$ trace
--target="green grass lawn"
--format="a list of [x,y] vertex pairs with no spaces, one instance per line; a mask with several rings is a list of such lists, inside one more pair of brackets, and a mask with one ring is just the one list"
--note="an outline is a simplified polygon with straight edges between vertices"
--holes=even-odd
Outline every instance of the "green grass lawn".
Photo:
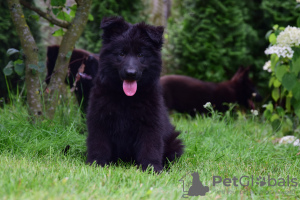
[[[86,137],[85,125],[77,109],[65,106],[63,110],[59,111],[53,121],[42,121],[37,125],[33,125],[28,122],[27,112],[24,106],[18,104],[14,106],[6,105],[0,111],[0,199],[131,199],[181,199],[183,195],[187,193],[192,181],[191,172],[197,172],[203,185],[209,187],[209,191],[205,196],[187,197],[192,199],[300,199],[300,169],[299,148],[289,145],[280,145],[271,143],[275,137],[281,137],[280,133],[274,133],[270,125],[262,121],[260,117],[248,116],[243,116],[236,119],[214,115],[210,117],[197,116],[194,120],[180,114],[171,116],[174,125],[183,133],[179,137],[183,139],[185,146],[185,154],[167,170],[159,174],[152,173],[151,168],[148,172],[143,172],[133,165],[122,163],[104,168],[85,165]],[[266,185],[262,186],[256,184],[258,177],[265,178]],[[217,175],[225,181],[226,186],[222,183],[213,184],[213,179],[218,180]],[[67,145],[71,146],[66,156],[63,151]],[[276,179],[276,186],[268,186],[268,175],[270,180],[269,184],[274,184]],[[179,181],[183,176],[185,193],[183,190],[183,182]],[[238,178],[235,184],[231,178]],[[240,184],[239,179],[244,176],[248,176],[243,178]],[[291,183],[291,179],[298,184]],[[287,181],[289,175],[289,187]],[[254,180],[252,186],[252,175]]]

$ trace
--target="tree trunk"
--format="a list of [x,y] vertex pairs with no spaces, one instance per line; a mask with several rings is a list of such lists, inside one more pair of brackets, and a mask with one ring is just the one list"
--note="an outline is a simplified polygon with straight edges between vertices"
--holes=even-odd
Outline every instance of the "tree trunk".
[[153,1],[149,1],[149,9],[148,7],[150,13],[149,22],[154,25],[159,26],[166,26],[166,20],[164,14],[165,16],[165,9],[167,5],[167,1],[161,0],[151,0]]
[[67,31],[63,37],[60,47],[58,56],[52,76],[45,95],[47,109],[47,117],[53,118],[55,113],[55,108],[57,107],[59,98],[64,94],[63,88],[65,78],[67,74],[68,70],[68,64],[70,59],[71,53],[73,50],[76,42],[79,38],[83,31],[88,19],[89,11],[91,6],[92,0],[77,0],[77,11],[75,17],[68,27]]
[[40,87],[39,72],[29,67],[33,65],[38,67],[38,49],[34,39],[26,22],[23,11],[20,4],[19,0],[7,0],[12,20],[16,28],[21,44],[24,54],[24,60],[26,68],[25,71],[25,81],[27,92],[27,101],[28,105],[29,113],[33,120],[37,118],[38,116],[42,116],[42,108],[40,95],[39,91]]

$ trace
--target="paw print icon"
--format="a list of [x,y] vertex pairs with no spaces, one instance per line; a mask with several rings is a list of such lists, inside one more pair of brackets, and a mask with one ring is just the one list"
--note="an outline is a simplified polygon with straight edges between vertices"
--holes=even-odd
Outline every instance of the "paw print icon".
[[257,182],[256,183],[257,185],[262,186],[266,185],[266,182],[264,177],[263,179],[260,175],[257,179],[256,177]]

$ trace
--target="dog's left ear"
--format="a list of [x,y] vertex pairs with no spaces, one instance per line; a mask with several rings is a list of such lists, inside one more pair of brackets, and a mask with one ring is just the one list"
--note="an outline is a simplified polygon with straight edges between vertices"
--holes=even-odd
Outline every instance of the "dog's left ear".
[[163,43],[163,37],[164,27],[162,26],[156,26],[148,25],[144,23],[137,24],[147,35],[155,45],[157,48],[161,48]]
[[163,43],[163,37],[164,27],[160,26],[149,26],[146,30],[146,31],[148,35],[151,39],[152,40],[156,43],[161,46]]

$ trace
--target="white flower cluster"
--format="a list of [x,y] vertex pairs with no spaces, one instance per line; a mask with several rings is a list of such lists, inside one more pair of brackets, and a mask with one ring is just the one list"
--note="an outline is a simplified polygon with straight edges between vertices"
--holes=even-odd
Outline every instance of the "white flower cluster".
[[300,3],[300,0],[296,0],[297,3]]
[[291,47],[300,45],[300,28],[295,27],[287,26],[284,31],[280,32],[281,33],[277,36],[276,45],[270,47],[265,50],[265,54],[277,54],[278,57],[283,56],[281,57],[292,58],[294,53],[294,52],[291,48]]
[[256,110],[251,109],[251,113],[255,116],[259,115],[258,114],[258,111]]
[[266,49],[265,52],[266,55],[275,54],[277,54],[278,57],[282,56],[283,57],[292,58],[294,53],[294,52],[291,48],[291,47],[287,46],[289,47],[284,47],[278,46],[274,45],[276,46],[272,46]]
[[265,70],[269,72],[272,72],[271,67],[271,61],[270,60],[266,62],[263,67],[263,70]]
[[277,37],[277,45],[280,46],[285,47],[290,46],[288,47],[299,46],[300,44],[300,28],[295,27],[287,26],[284,31],[280,32],[280,33]]
[[208,108],[212,107],[212,106],[211,102],[208,102],[204,105],[203,106],[204,108]]
[[279,144],[293,144],[295,146],[300,146],[300,140],[294,136],[289,135],[287,136],[286,136],[282,138],[279,140]]

